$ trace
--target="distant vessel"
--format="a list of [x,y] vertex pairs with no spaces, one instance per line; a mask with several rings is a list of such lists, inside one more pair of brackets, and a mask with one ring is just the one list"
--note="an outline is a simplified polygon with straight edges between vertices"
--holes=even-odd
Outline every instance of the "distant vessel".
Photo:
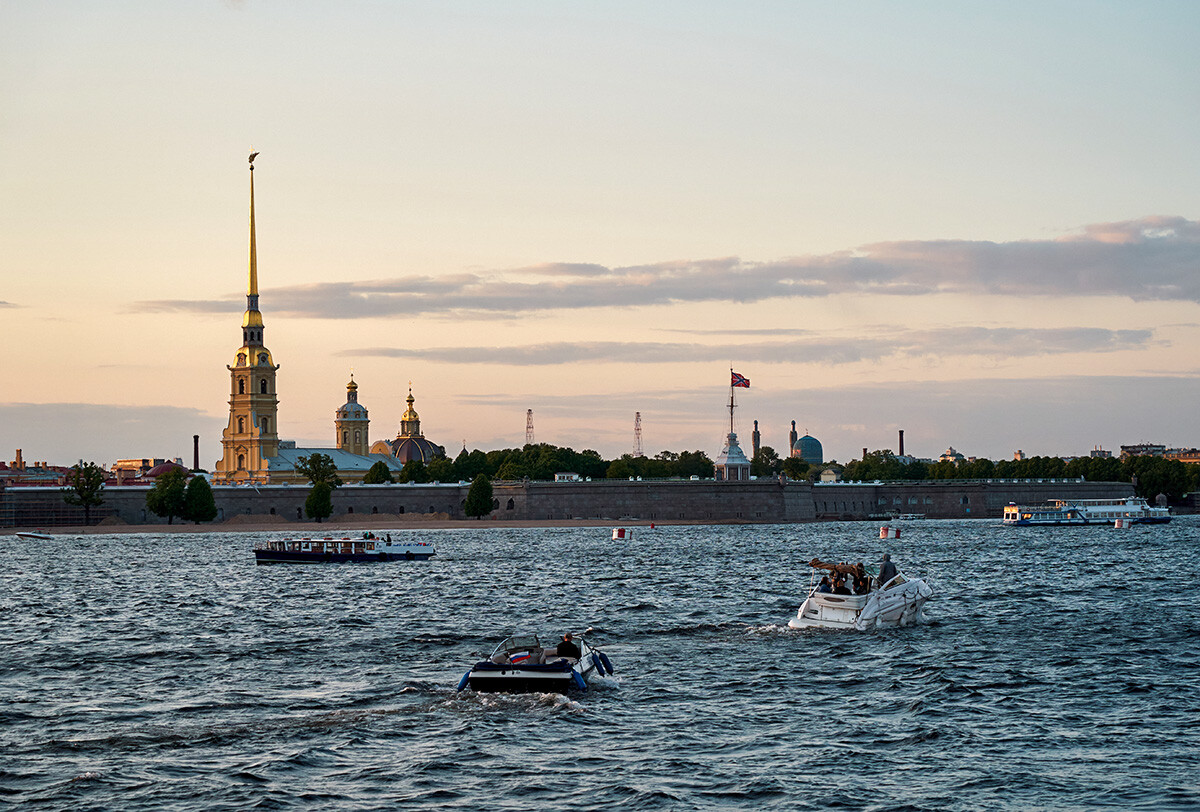
[[26,531],[21,531],[14,534],[19,538],[31,540],[53,540],[53,536],[51,535],[38,532]]
[[1114,499],[1053,500],[1043,505],[1030,506],[1011,503],[1004,508],[1003,524],[1014,526],[1042,526],[1103,524],[1112,525],[1116,522],[1140,524],[1161,524],[1170,522],[1172,518],[1167,508],[1149,505],[1145,498],[1131,496]]
[[427,560],[435,554],[434,546],[426,542],[406,541],[393,542],[389,536],[382,538],[370,534],[360,538],[341,537],[307,538],[293,538],[268,541],[254,549],[257,564],[294,563],[375,562],[402,560]]

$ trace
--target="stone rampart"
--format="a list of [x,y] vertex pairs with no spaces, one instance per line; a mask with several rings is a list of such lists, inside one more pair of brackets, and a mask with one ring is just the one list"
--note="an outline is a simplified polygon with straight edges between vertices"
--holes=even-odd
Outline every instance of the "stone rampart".
[[[606,480],[573,482],[495,482],[493,519],[567,521],[576,519],[705,522],[799,522],[817,520],[868,520],[899,513],[922,514],[930,518],[999,518],[1008,502],[1038,503],[1057,498],[1115,498],[1133,493],[1129,483],[1095,483],[1072,480],[1014,480],[851,483],[811,483],[762,479],[746,482],[661,480],[645,481]],[[439,515],[454,519],[464,518],[462,507],[469,489],[468,483],[448,484],[347,485],[333,491],[334,519],[375,515]],[[217,523],[235,521],[239,517],[278,517],[277,521],[301,522],[309,487],[295,485],[217,486],[212,487],[219,512]],[[0,527],[83,525],[83,509],[65,505],[59,488],[10,487],[0,492]],[[103,505],[92,510],[93,524],[109,516],[129,524],[162,524],[167,521],[147,511],[145,501],[149,486],[106,487]]]

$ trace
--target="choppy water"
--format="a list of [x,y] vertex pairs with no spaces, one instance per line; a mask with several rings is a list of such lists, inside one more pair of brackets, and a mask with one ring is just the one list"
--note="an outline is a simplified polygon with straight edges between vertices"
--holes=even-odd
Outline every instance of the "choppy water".
[[[1160,528],[1006,529],[994,521],[916,522],[897,540],[881,542],[872,524],[657,528],[620,548],[603,528],[413,532],[438,546],[434,561],[306,567],[255,567],[251,534],[97,536],[32,543],[5,537],[0,548],[0,801],[31,809],[533,808],[1030,809],[1179,809],[1200,807],[1196,754],[1200,727],[1200,610],[1195,575],[1200,526],[1188,518]],[[789,630],[813,557],[876,561],[884,543],[907,573],[926,577],[937,591],[923,626],[870,633]],[[455,685],[467,667],[510,631],[533,630],[550,637],[591,627],[618,674],[581,697],[456,694]]]

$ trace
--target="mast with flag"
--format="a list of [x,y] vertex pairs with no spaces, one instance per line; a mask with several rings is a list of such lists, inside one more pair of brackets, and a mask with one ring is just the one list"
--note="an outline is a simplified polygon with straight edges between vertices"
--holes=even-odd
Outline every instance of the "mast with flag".
[[730,409],[730,433],[734,433],[734,410],[735,406],[734,393],[734,388],[750,388],[750,379],[733,371],[732,366],[730,370],[731,375],[729,411]]

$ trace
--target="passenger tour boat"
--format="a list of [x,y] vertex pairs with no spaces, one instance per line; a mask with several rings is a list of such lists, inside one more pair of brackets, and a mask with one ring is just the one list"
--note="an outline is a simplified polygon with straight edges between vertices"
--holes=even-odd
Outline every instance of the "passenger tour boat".
[[405,560],[426,560],[435,554],[434,546],[426,542],[412,541],[393,541],[389,533],[382,538],[373,533],[364,533],[362,537],[289,538],[264,542],[254,550],[257,564],[290,563],[371,562]]
[[1011,503],[1004,508],[1003,524],[1013,526],[1038,526],[1114,524],[1120,519],[1122,526],[1129,524],[1160,524],[1170,522],[1172,518],[1167,507],[1149,505],[1145,498],[1130,496],[1112,499],[1053,500],[1043,505],[1031,506]]

